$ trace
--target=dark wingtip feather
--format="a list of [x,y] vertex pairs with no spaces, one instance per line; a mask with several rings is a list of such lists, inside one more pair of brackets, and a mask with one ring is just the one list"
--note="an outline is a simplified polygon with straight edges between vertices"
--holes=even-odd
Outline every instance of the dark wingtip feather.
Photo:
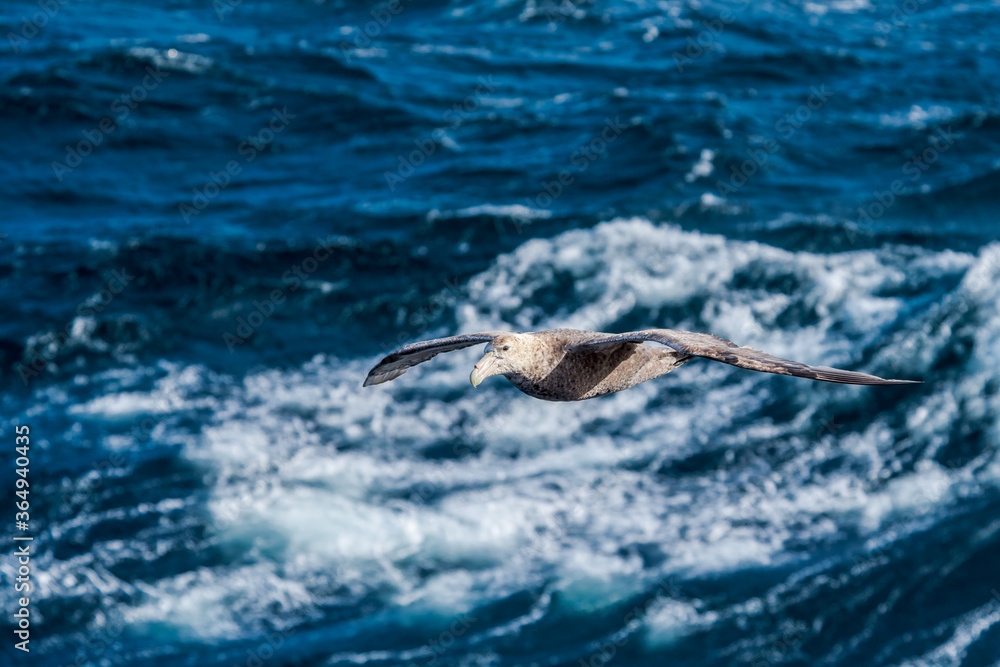
[[378,366],[370,371],[362,386],[365,387],[381,384],[397,378],[406,372],[406,368],[400,369],[396,369],[387,371],[383,370],[380,371]]

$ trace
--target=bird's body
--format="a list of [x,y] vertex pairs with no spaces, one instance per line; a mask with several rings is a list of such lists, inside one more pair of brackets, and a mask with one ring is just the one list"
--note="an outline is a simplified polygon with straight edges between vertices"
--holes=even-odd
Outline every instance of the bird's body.
[[678,353],[668,348],[655,348],[629,342],[618,343],[591,349],[571,347],[591,339],[595,332],[566,329],[558,329],[520,335],[534,339],[532,362],[523,371],[504,374],[507,379],[524,393],[539,399],[555,401],[583,400],[619,391],[670,372],[692,357]]
[[[914,381],[883,379],[872,375],[824,367],[814,367],[777,357],[707,334],[665,329],[653,329],[622,334],[615,334],[569,329],[555,329],[546,331],[519,333],[496,331],[462,335],[409,344],[389,355],[370,371],[364,385],[380,384],[396,378],[412,366],[427,360],[439,353],[488,342],[485,356],[475,365],[470,379],[474,387],[490,375],[503,375],[522,392],[536,398],[553,401],[573,401],[593,398],[623,390],[670,372],[695,357],[706,358],[748,369],[838,383],[877,385],[909,384]],[[644,342],[658,342],[665,347],[644,346]]]

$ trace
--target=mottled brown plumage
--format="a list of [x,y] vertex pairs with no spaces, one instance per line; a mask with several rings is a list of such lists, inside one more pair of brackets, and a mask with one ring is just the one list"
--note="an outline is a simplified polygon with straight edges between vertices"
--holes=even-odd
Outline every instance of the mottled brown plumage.
[[[410,367],[428,360],[439,353],[487,342],[486,354],[474,367],[470,380],[475,387],[485,378],[494,375],[503,375],[521,391],[534,397],[554,401],[582,400],[620,391],[667,373],[698,356],[755,371],[780,374],[830,382],[867,385],[887,385],[910,384],[918,381],[883,379],[872,375],[820,366],[811,366],[781,358],[747,347],[739,347],[730,341],[712,335],[667,329],[653,329],[620,334],[610,334],[569,329],[555,329],[538,332],[519,333],[494,331],[462,335],[409,344],[387,356],[369,372],[363,386],[379,384],[399,377]],[[648,347],[643,342],[660,343],[666,347]]]

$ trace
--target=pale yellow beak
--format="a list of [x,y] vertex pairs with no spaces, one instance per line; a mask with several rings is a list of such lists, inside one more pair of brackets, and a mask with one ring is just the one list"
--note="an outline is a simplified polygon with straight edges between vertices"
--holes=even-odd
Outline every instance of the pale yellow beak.
[[490,371],[496,363],[497,359],[493,353],[487,353],[480,361],[476,363],[470,375],[470,381],[473,387],[477,387],[484,379],[492,374]]

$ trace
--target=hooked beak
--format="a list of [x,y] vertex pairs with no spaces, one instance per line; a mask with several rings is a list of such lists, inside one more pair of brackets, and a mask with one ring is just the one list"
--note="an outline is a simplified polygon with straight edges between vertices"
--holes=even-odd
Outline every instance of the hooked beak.
[[497,361],[496,356],[490,351],[478,362],[475,365],[470,375],[470,381],[473,387],[477,387],[485,378],[493,374],[491,372]]

